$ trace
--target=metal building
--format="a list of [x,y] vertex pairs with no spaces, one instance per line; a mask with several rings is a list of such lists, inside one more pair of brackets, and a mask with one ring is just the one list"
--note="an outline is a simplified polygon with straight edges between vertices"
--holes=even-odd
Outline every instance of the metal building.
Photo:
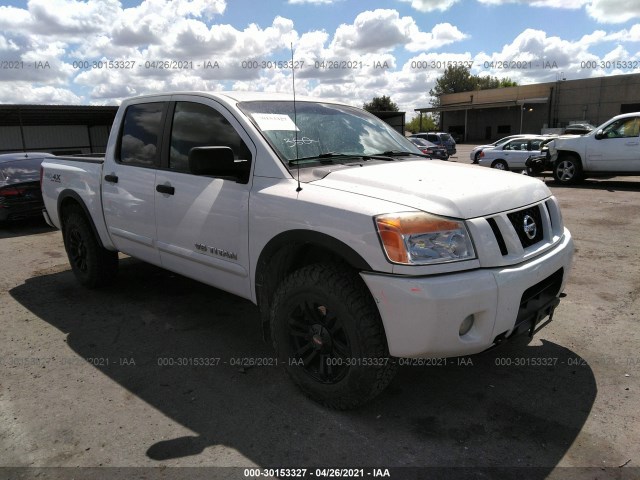
[[104,153],[110,129],[118,107],[104,106],[70,106],[48,105],[5,105],[0,105],[0,153],[23,151],[36,151],[60,154],[75,154]]
[[640,74],[629,74],[574,80],[565,80],[560,78],[555,82],[447,94],[440,96],[440,107],[417,108],[418,113],[439,112],[441,131],[458,134],[468,141],[491,141],[511,134],[524,133],[540,133],[551,131],[558,133],[572,123],[590,123],[596,126],[618,114],[640,111]]

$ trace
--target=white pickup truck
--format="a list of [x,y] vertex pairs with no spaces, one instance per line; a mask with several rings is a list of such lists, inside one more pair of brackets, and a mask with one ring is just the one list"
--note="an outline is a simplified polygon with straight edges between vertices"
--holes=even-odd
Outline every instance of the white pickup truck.
[[72,270],[81,284],[93,288],[113,280],[118,266],[118,251],[249,299],[259,306],[264,334],[272,339],[278,360],[303,392],[326,406],[343,409],[354,407],[376,396],[391,380],[400,357],[440,358],[473,354],[489,348],[518,333],[534,331],[557,307],[570,267],[574,247],[557,202],[543,182],[533,178],[426,159],[414,145],[377,118],[357,108],[316,99],[244,92],[220,93],[191,92],[139,97],[123,102],[116,116],[104,158],[55,157],[44,161],[42,185],[47,221],[61,229]]
[[553,169],[554,180],[562,184],[575,184],[588,177],[605,177],[629,175],[640,175],[640,111],[621,115],[614,117],[584,136],[570,135],[559,137],[548,144],[551,165]]

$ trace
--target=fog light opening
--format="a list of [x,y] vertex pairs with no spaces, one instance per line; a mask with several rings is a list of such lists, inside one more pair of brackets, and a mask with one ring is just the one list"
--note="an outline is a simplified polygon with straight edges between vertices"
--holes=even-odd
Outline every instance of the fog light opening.
[[459,336],[463,336],[469,332],[473,326],[475,319],[473,314],[471,314],[466,317],[461,324],[459,330]]

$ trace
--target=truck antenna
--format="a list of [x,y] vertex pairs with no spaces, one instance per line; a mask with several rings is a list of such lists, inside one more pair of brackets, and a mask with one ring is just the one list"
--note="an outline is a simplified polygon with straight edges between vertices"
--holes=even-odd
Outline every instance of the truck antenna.
[[[290,45],[291,53],[291,60],[292,82],[293,98],[294,120],[294,124],[296,160],[299,160],[298,141],[297,114],[296,105],[295,82],[295,70],[294,59],[293,44],[291,41]],[[302,189],[300,181],[300,166],[298,161],[296,161],[297,169],[297,185],[296,192],[300,192]]]

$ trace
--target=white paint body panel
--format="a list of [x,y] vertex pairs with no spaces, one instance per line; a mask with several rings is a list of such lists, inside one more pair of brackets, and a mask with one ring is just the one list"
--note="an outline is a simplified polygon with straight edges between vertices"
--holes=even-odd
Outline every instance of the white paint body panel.
[[549,143],[549,150],[552,162],[556,161],[560,152],[576,153],[582,161],[583,172],[596,174],[600,172],[613,173],[640,173],[640,134],[633,137],[596,139],[598,131],[621,119],[640,117],[640,112],[617,115],[587,134],[581,136],[573,135],[567,135],[561,136]]
[[[237,101],[291,99],[282,95],[238,93],[222,94],[187,92],[161,96],[149,96],[125,101],[118,111],[103,164],[51,158],[45,162],[44,200],[51,221],[59,227],[57,198],[64,189],[71,189],[83,199],[104,245],[257,302],[255,278],[259,255],[276,235],[294,230],[319,232],[354,249],[371,268],[361,274],[378,305],[393,356],[454,356],[478,352],[490,346],[495,334],[512,328],[523,291],[560,268],[569,271],[573,246],[569,232],[564,229],[557,204],[545,184],[529,177],[447,162],[420,160],[380,163],[333,171],[323,178],[303,184],[297,192],[298,183],[253,124],[237,107]],[[136,102],[167,101],[196,101],[216,108],[229,120],[244,139],[254,158],[249,184],[165,170],[124,166],[114,161],[117,137],[126,107]],[[395,265],[387,260],[376,231],[374,217],[382,213],[419,211],[466,220],[478,257],[471,260],[424,266]],[[506,218],[507,212],[539,205],[546,230],[543,245],[524,249],[512,237],[516,235]],[[464,339],[458,336],[459,323],[471,312],[477,316],[476,325]],[[503,256],[487,217],[495,218],[510,252]],[[156,185],[170,185],[176,189],[173,195],[156,192]],[[103,181],[106,174],[116,174],[120,180],[115,184]],[[225,252],[221,255],[199,248],[197,244]]]

